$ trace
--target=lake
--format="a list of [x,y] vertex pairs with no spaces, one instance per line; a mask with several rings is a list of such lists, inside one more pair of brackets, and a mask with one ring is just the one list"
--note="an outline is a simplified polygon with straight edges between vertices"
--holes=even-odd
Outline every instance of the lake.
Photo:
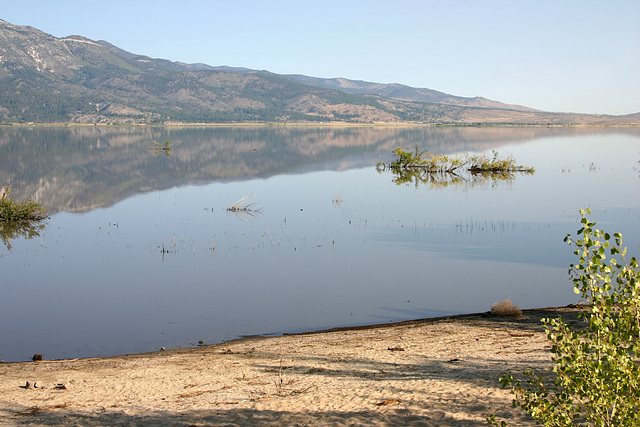
[[[17,201],[29,196],[46,206],[51,217],[31,237],[4,233],[0,251],[0,361],[25,361],[38,352],[48,359],[104,356],[214,343],[249,335],[269,335],[485,311],[495,302],[508,297],[521,308],[557,306],[578,302],[567,273],[574,251],[562,241],[565,235],[579,230],[579,208],[590,208],[599,228],[623,234],[630,252],[636,256],[640,242],[640,129],[629,128],[351,127],[103,127],[0,127],[0,186],[10,185]],[[447,186],[418,183],[396,185],[391,171],[376,172],[376,163],[392,161],[395,146],[412,149],[417,145],[434,153],[498,153],[514,155],[517,163],[535,167],[535,175],[518,174],[511,180],[460,183]],[[227,209],[244,198],[245,211],[231,212]]]

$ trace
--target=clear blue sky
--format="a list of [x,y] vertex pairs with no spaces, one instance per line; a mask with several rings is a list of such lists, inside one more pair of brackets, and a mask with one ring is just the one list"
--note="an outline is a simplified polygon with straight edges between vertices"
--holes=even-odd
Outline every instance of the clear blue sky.
[[281,74],[303,74],[316,77],[340,77],[384,83],[398,83],[437,90],[459,96],[478,96],[550,111],[620,114],[640,113],[640,0],[494,0],[369,0],[365,1],[249,0],[127,0],[92,1],[82,0],[10,0],[0,5],[0,18],[17,25],[29,25],[57,37],[79,34],[94,40],[105,40],[131,52],[169,60],[262,69]]

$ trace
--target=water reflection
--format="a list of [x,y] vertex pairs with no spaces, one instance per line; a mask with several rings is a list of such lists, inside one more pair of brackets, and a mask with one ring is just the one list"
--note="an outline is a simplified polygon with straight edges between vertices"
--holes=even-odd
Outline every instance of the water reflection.
[[11,240],[22,238],[27,239],[33,239],[39,237],[41,233],[46,227],[46,223],[26,221],[14,221],[8,222],[4,221],[0,221],[0,238],[8,250],[12,249],[12,245]]
[[[607,129],[527,128],[333,128],[250,127],[246,128],[221,127],[97,127],[72,127],[0,128],[0,183],[12,184],[18,198],[30,197],[46,206],[50,213],[64,211],[83,212],[100,207],[109,206],[135,194],[207,182],[263,178],[285,173],[299,173],[317,170],[344,170],[375,165],[379,160],[388,161],[395,146],[411,148],[417,143],[423,148],[435,153],[477,152],[542,138],[556,138],[565,135],[599,135]],[[149,148],[171,140],[171,156],[149,156]],[[638,131],[631,128],[616,131],[637,135]]]
[[[37,239],[11,239],[12,251],[0,244],[0,360],[27,360],[36,352],[48,358],[97,356],[232,339],[242,335],[281,333],[465,312],[486,311],[495,302],[508,297],[522,308],[575,303],[566,267],[575,260],[562,238],[578,229],[578,207],[590,207],[599,227],[624,233],[626,243],[640,242],[640,188],[637,171],[640,143],[639,130],[508,128],[431,129],[423,128],[162,128],[90,127],[86,128],[0,128],[0,182],[12,183],[18,197],[33,197],[54,213]],[[480,185],[461,191],[426,191],[426,187],[396,186],[388,175],[375,172],[376,162],[391,160],[393,148],[418,145],[437,153],[498,151],[512,154],[519,162],[536,167],[536,172],[495,187]],[[259,214],[241,221],[227,209],[249,195],[238,207],[254,202]],[[148,148],[171,140],[171,157]]]

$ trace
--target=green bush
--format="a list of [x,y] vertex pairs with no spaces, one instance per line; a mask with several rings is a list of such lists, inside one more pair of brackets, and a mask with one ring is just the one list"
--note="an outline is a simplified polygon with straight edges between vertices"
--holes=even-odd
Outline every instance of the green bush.
[[515,178],[515,173],[534,174],[536,169],[516,164],[513,156],[500,157],[498,152],[494,151],[491,157],[484,155],[455,154],[449,155],[439,154],[435,155],[430,153],[426,150],[422,150],[416,145],[414,152],[397,147],[393,152],[397,159],[390,163],[378,162],[376,169],[381,173],[388,168],[395,176],[394,181],[397,185],[414,183],[417,188],[421,184],[428,184],[436,188],[443,188],[451,185],[464,184],[473,184],[477,182],[494,181],[508,181]]
[[11,196],[11,187],[0,188],[0,239],[10,251],[12,249],[11,240],[20,237],[24,237],[30,239],[39,236],[40,232],[45,228],[45,224],[41,223],[46,217],[46,213],[41,204],[26,200],[21,203],[15,202]]
[[[640,426],[640,290],[638,262],[635,257],[626,258],[626,248],[622,248],[622,235],[618,233],[612,235],[594,228],[595,224],[587,219],[588,210],[581,210],[582,219],[577,241],[567,234],[565,242],[576,247],[574,254],[579,257],[578,263],[571,265],[569,270],[576,292],[586,301],[587,311],[581,315],[587,326],[582,330],[573,330],[561,319],[544,319],[546,334],[552,345],[555,380],[552,385],[546,384],[542,377],[529,370],[525,372],[526,379],[524,384],[510,375],[503,375],[500,380],[504,386],[511,387],[515,397],[513,404],[526,410],[533,418],[547,426],[567,426],[582,425],[605,426]],[[489,418],[490,424],[499,425],[493,416]],[[503,420],[500,425],[507,425]]]
[[33,202],[30,200],[25,200],[21,203],[15,202],[11,194],[11,187],[7,187],[4,189],[0,189],[0,221],[5,222],[34,221],[40,221],[46,217],[46,212],[41,204]]

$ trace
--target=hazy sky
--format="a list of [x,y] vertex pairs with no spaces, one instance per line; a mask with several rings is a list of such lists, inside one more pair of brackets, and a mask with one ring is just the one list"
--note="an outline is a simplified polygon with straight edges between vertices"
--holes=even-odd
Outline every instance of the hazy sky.
[[398,83],[437,90],[459,96],[478,96],[550,111],[620,114],[640,113],[640,0],[483,0],[370,0],[366,1],[246,0],[120,0],[98,1],[76,0],[10,0],[0,5],[0,18],[17,25],[29,25],[57,37],[79,34],[94,40],[105,40],[130,52],[177,61],[262,69],[281,74],[303,74],[316,77],[338,77],[384,83]]

